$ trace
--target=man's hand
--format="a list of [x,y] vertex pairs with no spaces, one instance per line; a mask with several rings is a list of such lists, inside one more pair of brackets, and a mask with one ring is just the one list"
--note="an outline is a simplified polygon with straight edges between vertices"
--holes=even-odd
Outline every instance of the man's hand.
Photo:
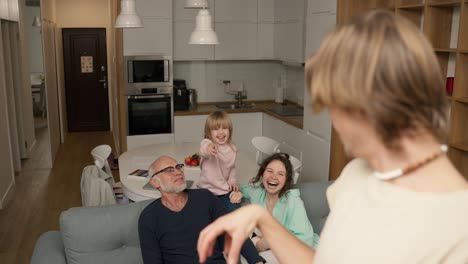
[[229,196],[231,204],[232,203],[236,203],[234,204],[240,203],[243,197],[242,193],[239,191],[232,191]]
[[225,243],[224,252],[228,257],[228,264],[236,264],[239,256],[242,245],[249,235],[255,229],[261,218],[270,214],[264,208],[258,205],[248,205],[238,209],[231,213],[221,217],[201,231],[198,241],[197,248],[201,264],[205,262],[207,258],[213,254],[213,248],[216,242],[217,237],[225,233]]

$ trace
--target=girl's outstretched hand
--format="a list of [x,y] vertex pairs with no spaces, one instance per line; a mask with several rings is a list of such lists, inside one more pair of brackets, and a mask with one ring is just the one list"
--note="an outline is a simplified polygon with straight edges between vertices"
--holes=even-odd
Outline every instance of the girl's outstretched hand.
[[211,156],[215,156],[217,153],[217,147],[214,143],[210,143],[208,146],[208,149],[207,150],[209,155]]
[[221,217],[201,231],[198,241],[197,248],[200,263],[204,263],[208,257],[212,255],[214,246],[216,242],[217,237],[225,233],[225,239],[224,252],[228,257],[227,264],[236,264],[238,260],[241,248],[245,240],[248,238],[249,234],[253,232],[263,214],[268,213],[264,208],[258,205],[252,205],[245,206],[238,209],[231,213]]

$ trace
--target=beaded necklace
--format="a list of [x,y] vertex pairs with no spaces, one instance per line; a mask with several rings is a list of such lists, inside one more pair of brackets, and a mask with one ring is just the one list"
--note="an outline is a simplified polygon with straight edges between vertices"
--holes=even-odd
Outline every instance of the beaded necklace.
[[377,179],[384,180],[388,180],[396,178],[405,175],[414,171],[418,169],[436,159],[447,152],[448,148],[447,145],[441,145],[440,147],[440,151],[439,151],[420,161],[414,164],[412,164],[403,169],[398,169],[387,172],[383,172],[383,173],[375,171],[373,174]]

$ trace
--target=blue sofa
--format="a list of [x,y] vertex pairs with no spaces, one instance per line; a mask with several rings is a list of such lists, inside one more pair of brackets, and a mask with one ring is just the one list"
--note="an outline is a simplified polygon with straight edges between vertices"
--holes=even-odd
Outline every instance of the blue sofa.
[[[58,264],[66,263],[73,264],[78,263],[82,264],[91,263],[111,264],[126,263],[142,263],[138,233],[138,219],[141,212],[152,200],[122,205],[116,205],[100,207],[87,207],[71,208],[61,213],[60,220],[60,231],[49,231],[41,235],[36,243],[31,262],[33,264]],[[301,196],[304,201],[308,216],[316,232],[320,233],[329,211],[325,193],[329,183],[302,183],[295,186],[301,190]]]

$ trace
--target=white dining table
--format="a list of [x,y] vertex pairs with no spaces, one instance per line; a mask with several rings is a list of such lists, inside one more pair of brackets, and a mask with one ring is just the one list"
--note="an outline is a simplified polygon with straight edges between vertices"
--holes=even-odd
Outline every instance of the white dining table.
[[[142,147],[135,148],[124,153],[119,158],[119,173],[124,195],[131,200],[138,201],[157,198],[161,197],[160,191],[154,189],[142,188],[148,183],[148,179],[144,177],[134,176],[128,175],[138,169],[142,169],[147,170],[150,164],[163,154],[174,158],[179,163],[184,163],[184,158],[193,154],[199,151],[200,144],[193,142],[181,142],[179,143],[171,143],[153,144]],[[258,166],[255,161],[255,157],[238,150],[236,161],[236,175],[239,184],[245,184],[257,174]],[[199,166],[195,167],[185,166],[184,173],[187,181],[194,181],[190,188],[196,188],[200,175],[200,170]]]

